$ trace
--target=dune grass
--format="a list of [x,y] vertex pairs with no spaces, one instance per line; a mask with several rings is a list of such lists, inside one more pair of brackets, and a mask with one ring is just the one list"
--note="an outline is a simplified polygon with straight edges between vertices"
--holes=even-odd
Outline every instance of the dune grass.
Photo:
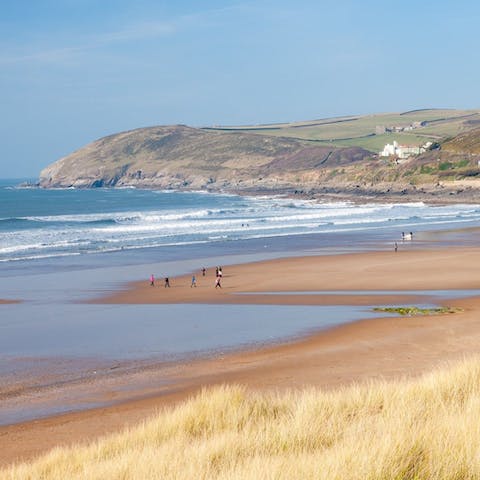
[[392,382],[381,381],[329,391],[314,389],[279,394],[253,393],[239,386],[226,386],[204,391],[175,409],[163,412],[139,426],[123,433],[107,437],[85,447],[56,449],[31,464],[22,464],[0,471],[0,479],[239,479],[370,479],[479,479],[480,473],[480,358],[475,358],[437,371],[417,379]]

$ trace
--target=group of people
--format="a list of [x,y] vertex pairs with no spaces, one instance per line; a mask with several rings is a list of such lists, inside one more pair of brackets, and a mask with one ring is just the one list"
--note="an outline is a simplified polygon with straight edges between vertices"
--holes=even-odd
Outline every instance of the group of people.
[[[220,267],[216,267],[216,273],[215,288],[221,288],[221,281],[223,274],[222,267],[218,266]],[[190,287],[197,287],[196,277],[194,273],[191,278],[191,283]],[[154,287],[156,279],[153,272],[150,277],[150,286]],[[164,281],[164,288],[170,288],[169,278],[165,276]],[[204,266],[201,270],[203,278],[206,276],[206,269]]]
[[[155,285],[155,278],[154,274],[151,274],[150,279],[150,286],[154,287]],[[169,278],[167,277],[165,277],[164,280],[164,287],[166,288],[170,288]]]

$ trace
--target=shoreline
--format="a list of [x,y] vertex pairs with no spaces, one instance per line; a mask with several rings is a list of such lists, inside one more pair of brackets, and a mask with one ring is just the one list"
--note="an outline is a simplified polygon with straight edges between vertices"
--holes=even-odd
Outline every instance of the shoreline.
[[[475,262],[480,260],[480,248],[471,247],[437,248],[390,251],[372,251],[326,255],[316,255],[278,258],[224,266],[221,289],[215,288],[215,267],[208,267],[205,278],[199,269],[190,274],[169,278],[170,288],[164,287],[164,278],[156,274],[155,287],[150,287],[147,274],[144,281],[133,281],[99,297],[81,303],[100,304],[236,304],[299,305],[371,305],[381,300],[388,303],[411,299],[418,296],[407,292],[417,291],[477,289],[480,285],[476,280]],[[192,274],[196,277],[197,287],[191,287]],[[459,270],[456,275],[445,275],[455,269]]]
[[[477,321],[480,310],[480,298],[465,298],[458,300],[437,303],[465,309],[460,313],[436,316],[369,319],[341,325],[299,339],[258,349],[252,348],[206,359],[191,360],[173,365],[170,374],[174,382],[163,385],[158,383],[162,375],[149,374],[144,377],[145,389],[134,392],[131,399],[115,404],[115,395],[111,394],[112,406],[91,409],[0,427],[0,465],[35,457],[55,446],[91,440],[134,424],[152,415],[158,410],[178,403],[203,388],[224,383],[239,383],[255,390],[280,390],[310,386],[329,388],[379,378],[393,378],[418,375],[435,367],[477,352],[480,330]],[[172,289],[149,287],[148,280],[132,283],[133,289],[117,292],[100,300],[106,303],[164,303],[197,302],[202,298],[207,303],[244,303],[258,302],[295,305],[310,304],[314,305],[329,304],[338,305],[382,299],[384,304],[397,299],[399,295],[388,296],[368,295],[304,295],[305,290],[320,290],[328,284],[330,291],[377,290],[458,290],[475,288],[479,285],[476,266],[480,258],[480,248],[457,248],[451,249],[392,252],[374,252],[312,257],[292,257],[224,267],[224,291],[215,291],[213,284],[214,276],[207,276],[208,283],[200,283],[201,276],[197,275],[198,287],[190,287],[191,276],[171,277]],[[276,291],[297,291],[297,295],[261,295],[262,293]],[[231,295],[235,289],[247,293],[243,295]],[[407,295],[412,300],[419,298]]]
[[[480,204],[480,188],[469,185],[466,187],[461,181],[452,184],[447,189],[444,185],[443,190],[436,189],[435,185],[425,185],[414,188],[410,185],[405,184],[403,189],[391,192],[392,185],[386,185],[384,190],[365,189],[343,190],[333,188],[329,191],[305,190],[291,190],[284,191],[280,190],[280,194],[287,198],[296,199],[313,200],[319,203],[342,202],[348,202],[353,204],[410,203],[422,202],[426,205],[437,206],[441,205],[466,204]],[[260,196],[265,195],[270,196],[279,195],[271,190],[239,190],[231,189],[223,193],[231,193],[243,196]],[[221,191],[212,191],[208,193],[221,193]]]
[[[212,189],[207,187],[198,189],[178,188],[178,186],[164,186],[148,184],[142,185],[138,184],[106,187],[100,188],[119,189],[129,189],[194,193],[203,193],[225,195],[235,195],[247,197],[259,197],[264,196],[294,199],[313,200],[319,203],[342,202],[348,202],[353,204],[384,203],[412,203],[421,202],[429,205],[480,204],[480,189],[477,184],[464,179],[443,183],[441,187],[437,186],[435,182],[414,186],[406,182],[400,188],[394,183],[385,183],[382,188],[370,188],[366,185],[359,185],[347,184],[322,188],[318,189],[312,185],[301,189],[293,185],[271,188],[245,188],[241,189],[236,187]],[[43,186],[38,182],[35,186],[25,187],[29,189],[34,188],[45,190],[63,190],[67,189],[92,190],[92,186]]]

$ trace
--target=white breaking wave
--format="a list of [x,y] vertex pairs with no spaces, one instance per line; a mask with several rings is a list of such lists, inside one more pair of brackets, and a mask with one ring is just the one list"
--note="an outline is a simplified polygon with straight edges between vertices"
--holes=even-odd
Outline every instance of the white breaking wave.
[[[137,249],[141,248],[198,244],[223,241],[312,234],[322,234],[391,228],[404,229],[410,231],[423,226],[474,221],[480,222],[480,205],[428,206],[420,202],[395,204],[356,204],[345,202],[317,203],[311,200],[296,200],[274,197],[241,197],[223,195],[211,197],[204,194],[178,194],[155,192],[155,197],[167,196],[168,201],[157,208],[144,209],[134,208],[110,212],[100,211],[75,214],[6,216],[2,214],[3,225],[0,231],[0,261],[8,261]],[[185,198],[194,199],[187,207],[180,200],[176,206],[172,201]],[[107,197],[115,193],[107,192]]]

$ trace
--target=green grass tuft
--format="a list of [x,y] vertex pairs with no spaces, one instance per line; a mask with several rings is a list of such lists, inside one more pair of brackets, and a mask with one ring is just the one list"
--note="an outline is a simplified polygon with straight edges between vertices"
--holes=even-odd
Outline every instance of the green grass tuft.
[[403,316],[410,316],[433,315],[448,314],[457,313],[463,310],[459,308],[446,307],[430,308],[421,308],[414,306],[405,306],[403,307],[376,307],[372,310],[379,312],[396,313]]

